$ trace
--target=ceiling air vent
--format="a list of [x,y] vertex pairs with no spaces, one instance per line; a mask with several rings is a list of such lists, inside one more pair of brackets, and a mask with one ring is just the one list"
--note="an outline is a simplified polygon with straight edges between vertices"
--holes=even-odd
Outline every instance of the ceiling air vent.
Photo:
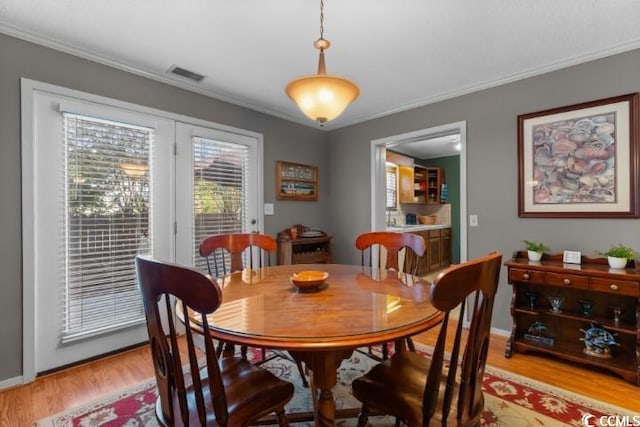
[[170,73],[178,75],[189,79],[199,83],[200,82],[205,78],[205,76],[189,70],[173,65],[168,71]]

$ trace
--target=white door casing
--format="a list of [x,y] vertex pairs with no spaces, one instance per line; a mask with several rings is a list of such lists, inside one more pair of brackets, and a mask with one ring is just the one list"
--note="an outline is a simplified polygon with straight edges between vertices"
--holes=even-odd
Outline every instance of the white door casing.
[[[162,231],[169,229],[171,211],[162,207],[169,206],[172,171],[171,143],[174,124],[169,120],[77,100],[61,94],[33,91],[34,117],[33,163],[30,167],[33,179],[33,206],[34,248],[33,261],[35,292],[35,349],[35,372],[42,372],[124,347],[143,342],[147,339],[147,331],[144,322],[119,330],[63,344],[61,335],[62,315],[64,302],[60,290],[64,285],[64,275],[59,273],[65,258],[61,236],[60,221],[64,201],[60,196],[65,185],[63,140],[62,111],[71,112],[148,127],[155,129],[150,166],[151,186],[151,242],[154,256],[169,258],[172,236]],[[153,173],[161,169],[166,173]]]

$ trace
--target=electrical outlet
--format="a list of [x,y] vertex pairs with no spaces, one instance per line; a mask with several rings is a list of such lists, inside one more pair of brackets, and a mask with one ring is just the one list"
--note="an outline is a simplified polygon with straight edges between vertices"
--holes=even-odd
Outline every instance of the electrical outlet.
[[477,227],[478,225],[478,217],[479,216],[471,214],[473,215],[469,215],[469,226],[472,227]]

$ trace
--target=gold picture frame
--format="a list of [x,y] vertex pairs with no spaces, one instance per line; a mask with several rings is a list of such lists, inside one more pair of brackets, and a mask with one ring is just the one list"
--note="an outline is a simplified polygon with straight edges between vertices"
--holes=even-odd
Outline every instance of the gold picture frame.
[[639,130],[638,125],[639,93],[624,95],[527,114],[518,115],[518,144],[519,176],[518,217],[541,218],[638,218],[640,214],[639,198],[636,194],[638,187],[638,172],[637,157],[639,153]]
[[276,199],[282,200],[318,201],[318,170],[317,166],[299,163],[284,161],[276,161]]

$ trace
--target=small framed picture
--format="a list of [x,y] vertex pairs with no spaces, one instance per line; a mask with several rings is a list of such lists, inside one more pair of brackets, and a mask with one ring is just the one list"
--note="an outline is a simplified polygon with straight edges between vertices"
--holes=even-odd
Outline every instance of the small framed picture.
[[317,201],[318,197],[318,168],[315,166],[304,164],[282,161],[277,161],[276,166],[276,198],[279,200],[292,200]]
[[563,263],[574,264],[581,264],[581,252],[577,251],[564,251],[563,254]]

